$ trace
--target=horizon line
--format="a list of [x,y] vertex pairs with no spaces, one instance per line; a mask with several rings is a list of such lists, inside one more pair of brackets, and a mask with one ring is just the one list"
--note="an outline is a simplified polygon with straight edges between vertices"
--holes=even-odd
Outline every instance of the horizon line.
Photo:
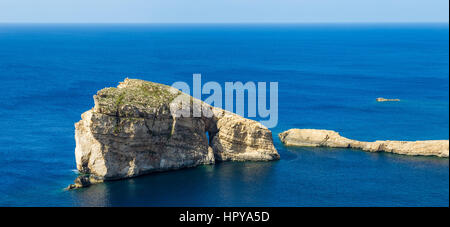
[[283,24],[449,24],[449,21],[415,21],[417,22],[411,21],[391,21],[379,22],[371,21],[363,22],[365,21],[352,22],[348,22],[344,21],[340,22],[16,22],[0,21],[0,24],[145,24],[156,24],[154,25],[161,24],[174,24],[172,25],[181,24],[224,24]]

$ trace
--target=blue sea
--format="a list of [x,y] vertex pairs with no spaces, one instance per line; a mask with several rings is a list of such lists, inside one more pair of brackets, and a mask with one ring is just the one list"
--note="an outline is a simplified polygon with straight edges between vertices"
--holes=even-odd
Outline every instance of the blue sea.
[[[379,153],[370,153],[347,149],[283,147],[276,134],[291,128],[308,128],[336,130],[346,137],[360,140],[424,140],[449,138],[449,24],[242,24],[199,25],[153,24],[0,24],[0,172],[2,185],[0,189],[0,206],[449,206],[449,159],[432,157],[418,157]],[[281,156],[281,160],[272,162],[224,163],[149,175],[126,180],[103,183],[85,189],[70,191],[62,190],[77,177],[74,153],[74,123],[80,120],[80,114],[94,106],[92,96],[101,88],[115,86],[126,77],[142,79],[170,85],[177,81],[192,82],[192,73],[201,73],[204,81],[216,81],[222,84],[229,81],[279,82],[279,119],[277,127],[272,128],[275,145]],[[376,103],[376,97],[399,98],[401,102]]]

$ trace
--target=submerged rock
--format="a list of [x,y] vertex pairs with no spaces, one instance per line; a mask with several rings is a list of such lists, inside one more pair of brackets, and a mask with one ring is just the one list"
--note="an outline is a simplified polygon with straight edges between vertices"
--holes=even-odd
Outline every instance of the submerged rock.
[[[95,104],[94,108],[82,114],[82,120],[75,124],[75,134],[76,146],[75,153],[78,172],[82,174],[69,189],[83,187],[99,182],[133,177],[157,171],[164,171],[207,164],[213,164],[217,161],[267,161],[280,159],[274,146],[271,131],[258,122],[250,120],[218,108],[213,107],[184,93],[170,86],[134,79],[126,79],[116,88],[106,88],[99,91],[94,97]],[[204,114],[198,117],[186,116],[194,111],[199,111]],[[190,105],[185,106],[182,101]]]
[[449,157],[449,140],[439,140],[417,141],[386,141],[364,142],[353,140],[340,136],[337,132],[330,130],[302,129],[291,129],[279,134],[280,141],[288,146],[302,146],[323,147],[350,148],[361,149],[370,152],[386,152],[398,154],[411,155]]

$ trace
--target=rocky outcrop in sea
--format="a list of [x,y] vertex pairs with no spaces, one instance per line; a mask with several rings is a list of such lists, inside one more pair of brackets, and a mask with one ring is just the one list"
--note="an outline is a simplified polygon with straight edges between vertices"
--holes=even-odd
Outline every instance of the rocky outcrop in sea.
[[[273,144],[272,132],[260,123],[209,105],[186,94],[170,86],[134,79],[126,79],[116,88],[106,88],[99,91],[94,97],[95,107],[82,114],[82,120],[75,124],[75,133],[76,147],[75,152],[77,167],[80,175],[68,189],[84,187],[94,183],[133,177],[154,172],[171,170],[207,164],[213,164],[218,161],[267,161],[276,160],[280,157]],[[197,117],[191,115],[196,111],[201,111],[202,115]],[[183,100],[189,106],[183,105]]]
[[353,140],[343,137],[337,132],[330,130],[302,129],[291,129],[279,134],[280,141],[287,146],[325,147],[344,148],[352,148],[359,149],[370,152],[384,152],[407,155],[435,156],[442,157],[449,157],[449,140],[438,140],[416,141],[386,141],[364,142]]
[[378,102],[398,102],[401,100],[399,99],[388,99],[380,97],[375,100]]

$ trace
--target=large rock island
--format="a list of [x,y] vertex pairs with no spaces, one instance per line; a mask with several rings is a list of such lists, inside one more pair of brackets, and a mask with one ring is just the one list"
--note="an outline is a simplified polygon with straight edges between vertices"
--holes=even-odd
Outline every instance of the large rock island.
[[353,140],[340,136],[340,134],[334,131],[330,130],[302,129],[290,129],[290,130],[280,133],[279,138],[285,145],[290,146],[331,147],[338,148],[352,148],[359,149],[370,152],[387,152],[406,155],[437,156],[440,157],[449,157],[449,140],[439,140],[417,141],[386,141],[364,142]]
[[[250,120],[218,108],[213,107],[184,93],[170,86],[134,79],[126,79],[116,88],[106,88],[99,91],[94,97],[95,104],[94,108],[82,114],[82,120],[75,124],[75,131],[76,147],[75,152],[77,168],[81,175],[75,181],[68,189],[84,187],[94,183],[133,177],[153,172],[171,170],[207,164],[213,164],[217,161],[265,161],[276,160],[280,157],[274,146],[271,131],[258,122]],[[196,111],[201,111],[201,116],[192,115]]]

